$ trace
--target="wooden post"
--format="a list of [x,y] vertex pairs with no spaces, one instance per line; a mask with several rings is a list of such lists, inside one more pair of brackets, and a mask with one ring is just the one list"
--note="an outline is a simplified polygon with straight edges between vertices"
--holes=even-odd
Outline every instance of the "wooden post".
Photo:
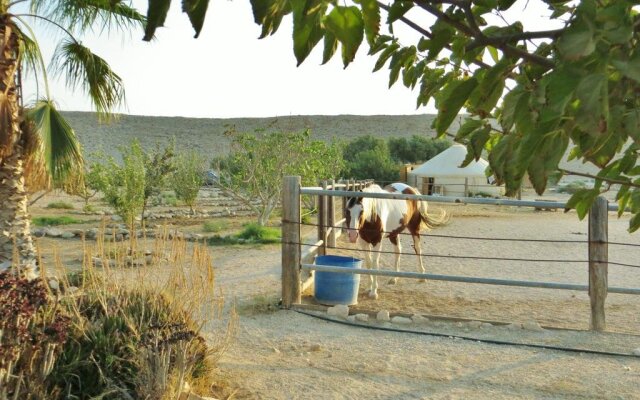
[[608,201],[603,197],[599,195],[596,199],[590,210],[589,217],[589,292],[591,307],[591,318],[590,326],[591,330],[602,331],[606,330],[605,311],[605,302],[608,290]]
[[[331,227],[328,237],[328,241],[327,246],[331,248],[336,248],[336,236],[337,238],[336,231],[337,227],[335,225],[335,200],[336,200],[335,196],[327,196],[327,203],[328,205],[327,210],[327,214],[328,218],[327,221],[327,225]],[[332,190],[336,190],[335,185],[335,181],[330,179],[330,185]]]
[[[323,195],[319,197],[320,205],[318,217],[319,233],[319,239],[323,241],[322,246],[318,250],[318,255],[326,255],[327,244],[328,206],[328,196]],[[323,180],[321,185],[323,190],[327,190],[327,181]]]
[[464,190],[464,197],[469,197],[469,190],[468,179],[469,178],[465,177]]
[[301,217],[300,214],[300,192],[301,178],[298,176],[288,176],[284,178],[282,205],[283,209],[282,216],[282,303],[284,308],[290,308],[292,304],[300,303],[301,299],[300,264],[301,253],[300,248],[301,239],[300,226]]

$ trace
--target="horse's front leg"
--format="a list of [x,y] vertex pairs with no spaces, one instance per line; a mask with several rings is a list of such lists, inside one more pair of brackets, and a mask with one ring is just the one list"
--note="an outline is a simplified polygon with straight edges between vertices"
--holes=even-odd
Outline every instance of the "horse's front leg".
[[[368,296],[372,299],[378,299],[378,295],[377,290],[378,289],[377,276],[375,275],[371,275],[371,289]],[[381,254],[380,252],[382,243],[380,242],[373,246],[373,252],[375,252],[375,262],[374,266],[375,270],[379,270],[379,262]]]
[[[423,274],[426,272],[423,263],[422,255],[421,250],[421,243],[420,236],[418,235],[412,235],[414,245],[414,249],[418,259],[418,263],[420,270]],[[424,278],[419,280],[421,282],[426,282],[426,278],[425,280]]]
[[[395,268],[396,272],[399,272],[399,266],[402,246],[398,236],[397,235],[395,236],[390,236],[389,239],[393,246],[394,246]],[[397,277],[394,277],[389,280],[388,284],[396,284],[398,279]]]
[[[360,248],[364,251],[365,265],[366,269],[371,269],[372,267],[371,245],[367,242],[359,238],[358,241]],[[370,290],[368,296],[375,299],[377,298],[377,280],[375,280],[376,277],[372,275],[369,275],[370,281]],[[371,296],[373,292],[376,296]]]

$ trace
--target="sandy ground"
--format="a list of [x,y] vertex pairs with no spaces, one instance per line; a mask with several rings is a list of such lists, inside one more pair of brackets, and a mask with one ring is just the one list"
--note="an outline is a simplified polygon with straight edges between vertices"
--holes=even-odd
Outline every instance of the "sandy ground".
[[[220,362],[220,369],[230,385],[241,388],[235,397],[267,399],[361,399],[433,399],[590,398],[625,399],[640,398],[640,358],[611,357],[513,346],[505,346],[410,333],[387,332],[329,322],[291,311],[261,312],[269,302],[276,302],[280,288],[280,255],[278,246],[239,251],[213,247],[219,285],[229,299],[235,299],[241,312],[240,328],[235,341]],[[524,323],[534,321],[548,327],[588,330],[589,306],[587,294],[580,292],[432,282],[423,283],[403,279],[393,286],[382,278],[379,300],[367,299],[368,278],[362,277],[358,307],[376,311],[382,309],[407,313],[456,316],[472,319]],[[481,328],[465,322],[446,322],[435,319],[421,325],[404,326],[373,322],[365,325],[521,343],[628,353],[640,347],[640,322],[640,298],[627,295],[610,295],[607,301],[608,334],[548,329],[539,332],[485,325]],[[480,237],[530,238],[586,241],[587,224],[571,213],[469,208],[452,211],[458,214],[448,226],[432,231],[438,235],[468,235]],[[587,263],[522,262],[441,258],[428,257],[428,271],[432,273],[585,284],[587,280]],[[586,243],[533,243],[482,241],[431,237],[423,238],[424,253],[447,255],[497,256],[511,258],[586,260]],[[610,286],[640,287],[640,269],[611,266],[609,276]],[[610,240],[638,244],[638,236],[626,233],[627,219],[617,219],[612,213],[609,228]],[[611,246],[610,260],[638,265],[638,247]],[[405,257],[401,263],[403,270],[416,270],[415,257]],[[382,268],[391,269],[392,257],[383,255]],[[338,247],[351,247],[343,240],[339,240]],[[338,253],[355,254],[342,249]],[[405,251],[410,248],[405,237]]]

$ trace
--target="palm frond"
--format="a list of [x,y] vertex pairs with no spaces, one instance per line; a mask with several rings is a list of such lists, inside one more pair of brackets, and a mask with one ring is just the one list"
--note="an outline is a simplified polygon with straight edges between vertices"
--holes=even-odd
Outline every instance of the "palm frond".
[[44,150],[42,137],[38,133],[34,122],[26,118],[21,124],[20,128],[22,133],[23,151],[23,164],[25,180],[25,184],[30,192],[34,192],[40,190],[46,190],[50,188],[51,178],[47,172],[47,168],[44,157]]
[[113,30],[120,31],[129,31],[133,28],[144,27],[146,18],[127,2],[119,0],[31,0],[31,10],[74,31],[109,31]]
[[46,72],[42,55],[38,42],[33,37],[33,33],[30,27],[21,19],[18,20],[24,25],[31,34],[31,35],[26,34],[18,25],[16,27],[19,38],[19,43],[20,49],[22,70],[24,75],[32,75],[34,79],[37,88],[38,88],[39,78],[41,75],[45,82],[45,87],[48,95],[48,86]]
[[157,28],[163,26],[167,16],[170,6],[172,0],[149,0],[147,15],[147,19],[145,29],[145,33],[143,39],[145,41],[149,41],[154,38],[155,32]]
[[81,88],[88,95],[101,118],[110,118],[112,110],[121,105],[124,105],[125,97],[122,79],[113,72],[106,61],[93,53],[90,49],[77,42],[69,40],[61,42],[56,51],[52,61],[53,73],[57,75],[64,75],[68,85],[71,89]]
[[[33,108],[28,111],[25,116],[27,121],[31,122],[41,141],[41,153],[43,157],[47,172],[55,184],[63,182],[69,175],[83,166],[83,160],[79,143],[72,128],[57,110],[51,100],[44,99],[38,101]],[[37,144],[34,144],[33,150],[38,150]]]

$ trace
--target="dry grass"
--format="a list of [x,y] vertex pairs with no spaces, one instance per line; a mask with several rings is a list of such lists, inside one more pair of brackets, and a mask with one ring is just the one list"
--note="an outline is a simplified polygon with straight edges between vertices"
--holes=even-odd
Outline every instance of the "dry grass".
[[[129,242],[105,241],[108,231],[103,223],[96,242],[82,241],[82,270],[69,275],[58,249],[53,248],[53,265],[40,264],[42,277],[50,280],[53,275],[58,280],[59,293],[52,293],[73,300],[68,302],[74,321],[82,321],[81,314],[88,298],[97,303],[104,314],[125,319],[128,327],[145,345],[140,349],[136,363],[138,367],[136,391],[140,398],[176,399],[186,386],[209,396],[213,387],[220,391],[220,385],[213,384],[212,369],[231,342],[237,327],[237,316],[233,305],[225,311],[224,297],[215,291],[215,276],[211,255],[205,244],[189,243],[179,238],[169,238],[167,227],[158,228],[154,239],[133,237]],[[176,320],[175,326],[152,327],[143,325],[149,322],[144,318],[136,319],[135,315],[159,315],[176,315],[165,319]],[[214,322],[223,327],[212,335],[205,345],[202,333],[204,326],[209,331]],[[129,311],[135,307],[142,308],[132,316]],[[90,327],[80,326],[82,332]]]

